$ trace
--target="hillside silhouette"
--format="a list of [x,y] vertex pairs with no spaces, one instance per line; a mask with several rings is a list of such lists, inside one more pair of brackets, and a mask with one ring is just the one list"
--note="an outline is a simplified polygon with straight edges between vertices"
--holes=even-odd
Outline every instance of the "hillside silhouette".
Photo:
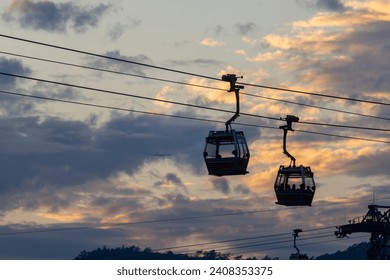
[[366,242],[361,242],[363,243],[355,244],[349,247],[344,251],[337,251],[336,253],[330,254],[325,254],[320,256],[315,259],[320,260],[367,260],[367,252],[370,246],[370,244]]

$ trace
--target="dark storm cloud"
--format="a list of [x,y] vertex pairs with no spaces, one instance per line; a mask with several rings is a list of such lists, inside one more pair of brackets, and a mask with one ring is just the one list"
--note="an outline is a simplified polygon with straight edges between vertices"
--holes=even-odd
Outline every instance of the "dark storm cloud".
[[209,34],[215,36],[220,36],[226,33],[225,28],[223,26],[219,25],[216,26],[212,28],[207,28],[205,32],[207,34]]
[[314,8],[323,9],[331,11],[339,11],[341,12],[345,10],[345,5],[344,7],[343,1],[339,0],[296,0],[297,4],[303,5],[308,8]]
[[[9,59],[5,57],[0,57],[0,72],[12,74],[23,75],[27,75],[31,73],[31,71],[28,67],[24,66],[22,62],[20,60],[14,59]],[[0,75],[0,83],[3,90],[9,89],[13,89],[15,87],[17,78],[9,76],[4,75]]]
[[240,23],[236,24],[236,28],[237,28],[240,35],[247,35],[251,33],[256,27],[256,24],[252,22],[248,22],[250,23],[242,24]]
[[128,20],[130,21],[126,24],[120,23],[118,23],[113,26],[109,32],[109,35],[112,40],[117,40],[123,35],[126,30],[135,28],[141,25],[142,21],[140,20]]
[[[358,46],[360,46],[362,50],[353,54],[353,64],[351,65],[346,64],[340,65],[340,69],[336,69],[336,75],[342,75],[343,72],[349,75],[349,79],[344,79],[345,82],[354,83],[356,84],[356,90],[363,90],[367,92],[378,91],[383,91],[388,92],[390,89],[390,84],[388,64],[387,62],[390,61],[389,43],[388,39],[390,36],[390,22],[373,22],[375,23],[367,24],[364,28],[359,29],[347,36],[340,43],[340,49],[345,48],[349,49]],[[346,78],[344,73],[342,77]]]
[[177,185],[180,186],[185,186],[180,178],[176,174],[172,173],[168,173],[167,175],[166,173],[166,179],[167,181]]
[[[243,207],[238,210],[228,209],[236,202],[225,200],[192,200],[181,194],[172,194],[166,197],[171,206],[160,209],[146,209],[140,207],[135,216],[138,221],[162,221],[157,223],[153,222],[147,222],[119,228],[72,230],[45,232],[45,230],[67,228],[74,228],[88,226],[92,224],[73,224],[51,225],[45,227],[31,224],[27,225],[18,225],[0,226],[0,234],[12,233],[1,239],[0,244],[2,248],[0,259],[72,259],[83,250],[92,250],[105,245],[113,248],[123,245],[136,245],[142,247],[160,248],[174,245],[177,240],[193,235],[198,237],[200,242],[206,240],[217,240],[237,238],[237,236],[243,236],[258,235],[258,232],[271,233],[266,227],[274,223],[275,219],[271,219],[272,213],[263,213],[261,217],[255,217],[251,215],[241,215],[232,222],[234,216],[206,217],[220,214],[243,211]],[[11,234],[22,231],[41,231],[34,234]],[[259,203],[258,199],[245,200],[246,207],[253,203]],[[190,217],[202,217],[206,218],[195,219]],[[126,209],[122,209],[122,213],[127,213]],[[248,228],[253,231],[248,233]],[[126,204],[132,204],[132,200]],[[101,205],[95,205],[100,209]],[[19,245],[23,240],[23,246]]]
[[14,0],[10,5],[8,11],[3,14],[3,19],[9,22],[13,22],[16,21],[21,27],[41,30],[62,32],[66,32],[69,27],[73,28],[77,32],[85,32],[88,28],[97,26],[101,16],[109,10],[110,6],[102,4],[96,5],[92,7],[83,7],[71,2],[57,3],[49,1],[40,1],[36,2],[28,0]]
[[165,185],[170,184],[175,185],[173,186],[178,187],[180,188],[176,190],[179,192],[181,192],[183,191],[186,193],[188,193],[188,191],[185,185],[182,181],[180,177],[174,173],[167,173],[163,179],[158,181],[154,184],[154,186],[159,188]]
[[[149,241],[159,248],[171,246],[175,244],[175,240],[181,239],[185,236],[191,236],[199,238],[204,238],[209,241],[218,240],[234,239],[240,237],[246,237],[264,235],[278,232],[286,232],[285,228],[281,229],[274,226],[280,226],[280,221],[276,216],[274,211],[266,211],[259,214],[254,213],[250,214],[243,214],[242,212],[269,206],[273,203],[258,197],[254,194],[244,199],[234,199],[230,197],[227,199],[191,199],[179,194],[170,198],[170,208],[151,211],[147,213],[148,219],[155,220],[165,220],[172,219],[166,223],[162,223],[154,224],[149,230],[149,235],[154,239]],[[212,246],[199,246],[193,249],[195,253],[196,250],[209,248],[216,249],[218,246],[226,248],[230,245],[227,243],[223,245]],[[151,233],[158,231],[158,236]],[[180,219],[184,217],[189,217],[189,219]]]
[[[17,200],[23,204],[31,193],[40,193],[43,188],[49,188],[53,192],[84,183],[91,180],[103,179],[121,172],[125,172],[131,175],[149,159],[150,150],[157,150],[173,154],[172,158],[178,166],[190,166],[197,172],[206,173],[202,155],[205,131],[204,127],[173,120],[168,120],[150,116],[141,116],[137,117],[129,115],[109,121],[106,126],[96,129],[92,128],[87,124],[77,121],[68,121],[52,118],[48,118],[43,121],[38,118],[9,118],[0,120],[0,135],[2,140],[0,147],[2,178],[0,185],[1,199],[1,209],[18,207]],[[185,186],[178,175],[168,171],[164,180],[177,186],[182,190],[186,191]],[[20,192],[27,198],[10,199]]]
[[345,8],[343,3],[339,0],[317,0],[316,3],[316,4],[318,8],[323,8],[332,11],[343,11]]
[[211,181],[214,188],[216,190],[220,192],[221,192],[226,195],[230,193],[231,192],[231,188],[230,188],[228,180],[225,178],[213,178]]
[[[70,260],[75,258],[82,250],[94,250],[107,244],[107,240],[119,245],[125,244],[129,231],[125,231],[118,229],[85,229],[69,231],[67,230],[61,231],[61,226],[56,225],[46,226],[47,227],[32,225],[10,225],[8,226],[0,226],[0,234],[9,234],[1,238],[0,242],[2,249],[0,253],[0,259],[5,260],[19,260],[23,259],[32,260]],[[18,234],[11,234],[19,231],[41,231],[40,233]],[[78,227],[89,226],[84,224],[68,224],[67,226],[76,228]]]
[[[390,79],[388,79],[389,73],[386,69],[387,65],[387,61],[390,61],[390,54],[388,50],[388,40],[386,39],[390,37],[390,22],[373,23],[365,27],[364,30],[358,30],[352,33],[339,43],[340,49],[347,49],[360,46],[363,50],[352,55],[353,60],[351,62],[339,63],[328,66],[324,65],[323,71],[327,74],[334,76],[334,82],[340,86],[340,88],[347,86],[350,91],[354,94],[358,94],[362,92],[370,92],[381,91],[388,92],[390,88]],[[367,47],[369,43],[370,48]]]
[[247,195],[251,193],[250,188],[248,186],[241,184],[234,187],[234,192],[245,195]]
[[[0,254],[0,258],[9,259],[68,259],[73,258],[83,250],[92,250],[105,245],[112,248],[124,245],[136,245],[142,247],[163,248],[177,245],[177,240],[183,240],[181,244],[190,244],[241,238],[250,238],[284,233],[286,238],[291,236],[290,232],[295,228],[303,228],[302,238],[307,236],[305,230],[319,227],[327,230],[322,234],[333,234],[337,225],[347,224],[348,220],[366,213],[368,202],[362,203],[354,203],[354,210],[345,207],[344,203],[312,208],[296,208],[292,209],[272,207],[273,202],[253,194],[245,199],[192,199],[182,194],[170,194],[165,197],[169,203],[169,207],[154,209],[140,207],[134,216],[137,220],[147,222],[128,226],[124,225],[120,228],[94,229],[45,232],[21,235],[12,234],[4,237],[0,243],[3,249]],[[291,253],[292,247],[288,247],[284,250],[267,250],[268,246],[255,248],[256,253],[268,254],[273,257],[287,259]],[[36,225],[0,226],[0,234],[18,231],[30,231],[46,229]],[[224,248],[222,252],[243,253],[248,248],[226,249],[230,246],[237,247],[237,243],[232,242],[221,245],[199,246],[191,250]],[[317,255],[337,251],[337,247],[327,243],[324,247],[318,245],[306,247],[304,252]],[[69,228],[84,226],[85,224],[48,225],[47,229],[64,227]],[[122,213],[128,213],[125,208],[121,208]],[[108,203],[103,198],[99,203]],[[302,219],[302,217],[313,217],[313,219]],[[357,189],[356,194],[363,190]],[[97,209],[102,208],[96,203]],[[362,196],[354,197],[360,200]],[[146,221],[161,221],[150,223]],[[127,203],[122,200],[121,205]],[[334,217],[339,217],[335,222]],[[23,246],[19,245],[23,240]]]
[[390,149],[385,149],[387,150],[383,150],[361,155],[355,159],[347,162],[345,162],[345,168],[347,173],[352,174],[359,177],[380,176],[388,176],[389,172],[390,160]]
[[[292,71],[300,76],[298,78],[305,83],[311,83],[315,87],[322,87],[326,93],[354,98],[375,99],[379,97],[367,97],[366,93],[388,92],[390,88],[390,79],[388,79],[389,69],[387,65],[390,60],[389,43],[387,39],[390,35],[390,22],[380,21],[367,23],[349,31],[344,32],[337,39],[325,41],[317,40],[309,40],[290,52],[300,57],[300,61],[291,66]],[[321,49],[331,48],[333,52],[325,54],[321,54],[325,59],[314,59],[317,55],[313,56],[312,49]]]
[[[88,64],[90,66],[98,68],[106,69],[114,71],[127,72],[129,71],[138,75],[145,75],[142,66],[136,64],[141,63],[150,64],[151,60],[147,56],[143,55],[131,56],[126,56],[121,54],[120,51],[114,50],[116,51],[108,51],[103,55],[109,57],[116,59],[106,59],[102,58],[94,59],[89,59]],[[134,61],[136,63],[130,63]]]
[[227,178],[221,177],[211,177],[210,181],[212,184],[213,189],[225,195],[228,195],[233,193],[235,194],[242,195],[246,196],[251,194],[251,191],[249,187],[245,185],[241,184],[231,187]]

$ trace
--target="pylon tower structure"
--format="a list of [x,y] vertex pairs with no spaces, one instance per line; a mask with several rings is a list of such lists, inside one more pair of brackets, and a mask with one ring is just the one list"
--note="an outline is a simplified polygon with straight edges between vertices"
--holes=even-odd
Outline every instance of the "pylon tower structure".
[[[346,237],[350,234],[360,232],[366,232],[371,233],[370,242],[370,247],[367,253],[367,258],[370,260],[390,260],[390,206],[369,205],[367,214],[365,216],[356,218],[349,220],[349,224],[338,226],[335,235],[340,238]],[[382,212],[378,209],[383,209]]]

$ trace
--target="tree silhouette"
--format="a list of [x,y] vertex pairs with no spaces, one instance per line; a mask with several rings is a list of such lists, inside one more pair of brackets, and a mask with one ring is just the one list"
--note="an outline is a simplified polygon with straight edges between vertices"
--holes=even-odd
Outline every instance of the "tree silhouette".
[[[194,255],[182,254],[177,254],[170,251],[163,253],[158,252],[154,252],[151,248],[147,247],[143,249],[133,245],[129,247],[124,246],[116,248],[108,248],[104,245],[103,248],[98,248],[89,252],[83,250],[74,260],[220,260],[239,259],[243,259],[242,256],[234,257],[236,258],[231,257],[230,253],[221,253],[214,250],[206,251],[200,250],[196,251]],[[253,257],[249,259],[257,259]]]

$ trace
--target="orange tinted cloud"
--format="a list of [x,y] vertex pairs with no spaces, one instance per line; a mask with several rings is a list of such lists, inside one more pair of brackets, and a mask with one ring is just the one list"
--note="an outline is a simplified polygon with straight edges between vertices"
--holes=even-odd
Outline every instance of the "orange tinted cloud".
[[207,38],[203,39],[200,43],[202,45],[210,47],[218,47],[223,45],[226,43],[219,41],[215,40],[211,38]]
[[38,211],[37,216],[54,220],[58,222],[69,223],[82,221],[85,217],[83,214],[75,212],[71,212],[67,214],[65,213],[57,213],[43,212],[42,212],[39,213]]
[[255,62],[261,62],[273,60],[277,59],[283,56],[283,52],[279,50],[278,50],[274,52],[271,52],[259,53],[254,57],[248,58],[248,61]]
[[298,50],[308,52],[315,53],[326,54],[331,52],[337,49],[337,45],[333,44],[333,42],[338,40],[341,38],[340,35],[331,34],[331,33],[328,34],[321,30],[315,30],[294,34],[296,36],[292,37],[285,35],[269,34],[263,38],[265,43],[266,43],[271,47],[280,50],[273,53],[275,57],[280,57],[282,54],[281,50],[300,49]]
[[27,9],[31,2],[27,0],[12,0],[12,1],[9,5],[8,9],[11,11],[14,10],[23,10]]
[[309,20],[305,21],[298,21],[293,23],[294,27],[304,28],[321,27],[352,27],[358,25],[366,24],[370,22],[383,21],[390,21],[390,1],[350,1],[345,3],[345,6],[349,8],[346,12],[342,13],[321,13]]

